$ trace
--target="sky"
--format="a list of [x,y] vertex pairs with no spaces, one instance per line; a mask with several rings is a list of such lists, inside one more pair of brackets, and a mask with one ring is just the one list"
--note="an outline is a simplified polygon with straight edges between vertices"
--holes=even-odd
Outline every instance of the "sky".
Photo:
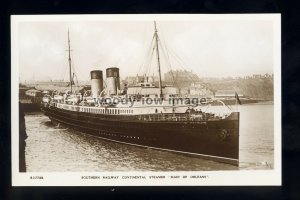
[[[17,49],[12,50],[18,52],[19,77],[21,81],[40,80],[68,80],[68,49],[67,37],[68,29],[70,35],[72,64],[78,79],[82,81],[88,81],[90,70],[104,70],[109,67],[120,67],[120,77],[141,75],[146,72],[157,75],[156,56],[150,62],[151,52],[150,46],[154,31],[154,22],[149,20],[129,21],[124,20],[116,21],[89,21],[63,20],[50,21],[22,21],[18,23]],[[164,50],[160,49],[161,64],[162,74],[171,69],[192,71],[200,77],[228,77],[245,76],[255,74],[273,73],[273,45],[274,41],[273,22],[269,20],[221,20],[170,20],[157,20],[157,25],[160,43],[164,46]],[[145,63],[150,66],[149,70],[142,67]]]

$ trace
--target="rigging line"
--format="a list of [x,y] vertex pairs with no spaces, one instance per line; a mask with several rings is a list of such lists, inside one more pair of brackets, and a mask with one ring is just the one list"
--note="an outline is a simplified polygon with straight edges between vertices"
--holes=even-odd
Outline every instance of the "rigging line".
[[163,46],[160,39],[159,42],[161,45],[163,54],[167,59],[167,61],[169,65],[167,65],[169,68],[172,78],[172,83],[176,86],[178,86],[176,79],[175,79],[171,64],[170,58],[168,52],[167,46],[165,42],[164,41],[164,45]]
[[163,40],[163,44],[162,45],[160,38],[159,40],[159,44],[160,42],[163,51],[167,51],[164,53],[166,53],[166,57],[169,64],[169,66],[172,78],[172,83],[175,85],[177,85],[177,82],[175,78],[174,79],[174,74],[172,68],[172,66],[169,54],[168,45],[167,46],[166,41],[167,41],[164,36],[164,31],[162,27],[161,29],[161,35]]
[[184,66],[186,65],[187,67],[187,64],[173,51],[172,51],[174,55],[175,58],[177,59],[181,66],[181,68],[187,71],[188,71]]
[[[179,62],[180,65],[179,66],[184,70],[188,72],[189,71],[185,69],[183,65],[184,64],[185,64],[181,59],[176,53],[172,52],[174,56],[174,58],[176,58]],[[193,83],[195,83],[199,80],[195,80],[189,73],[187,74],[190,79],[190,81],[191,79]]]
[[[172,79],[172,82],[174,86],[179,87],[179,85],[174,75],[174,72],[173,71],[171,62],[169,53],[167,52],[169,52],[166,42],[167,41],[163,39],[163,43],[162,44],[160,39],[159,41],[161,45],[162,49],[162,50],[164,54],[167,59],[169,65],[168,65]],[[162,32],[162,36],[164,39],[164,36]]]
[[72,78],[71,85],[73,81],[75,87],[75,84],[74,79],[76,75],[77,80],[76,78],[77,84],[78,87],[78,79],[76,73],[75,62],[74,61],[74,57],[72,54],[71,59],[72,57],[72,62],[71,60],[72,64],[71,67],[73,71],[73,72]]
[[[76,82],[78,87],[79,87],[79,83],[78,79],[77,74],[74,69],[73,78],[73,79],[76,78]],[[74,76],[75,76],[75,77],[74,78]]]
[[155,36],[154,34],[153,37],[149,46],[149,48],[145,56],[145,61],[143,65],[144,69],[143,67],[142,75],[146,73],[147,73],[148,70],[151,64],[152,59],[153,55],[153,53],[151,55],[151,50],[153,51],[154,46],[154,42]]
[[155,50],[154,37],[153,40],[152,40],[149,52],[148,57],[144,66],[145,66],[143,73],[142,71],[143,75],[144,75],[148,74],[151,68],[153,58],[154,50]]
[[86,79],[84,79],[85,81],[84,85],[88,85],[89,82],[91,78],[91,76],[89,72]]
[[65,77],[68,71],[69,66],[68,65],[68,61],[66,59],[65,63],[65,67],[66,65],[63,77],[63,82],[65,79]]
[[[179,59],[177,60],[182,62],[179,63],[181,64],[180,66],[182,69],[187,71],[183,66],[182,64],[186,64],[183,62],[185,61],[181,61],[183,60],[174,52],[173,52],[175,56],[176,59]],[[193,78],[189,73],[188,76],[193,82],[194,83],[195,83],[199,81],[199,76],[197,80],[194,76]],[[211,90],[205,85],[204,84],[204,88],[208,90]]]
[[[63,66],[65,66],[64,61],[66,60],[62,59],[64,60],[58,64],[57,76],[56,76],[58,79],[59,80],[64,78],[65,71],[65,67]],[[65,58],[64,54],[63,57],[64,58]]]
[[[185,64],[177,54],[173,51],[169,51],[172,52],[173,52],[174,55],[173,55],[176,60],[177,58],[177,60],[181,66],[182,69],[187,70],[183,67]],[[170,63],[171,73],[173,80],[174,85],[175,84],[175,80],[176,82],[177,83],[176,79],[174,79],[174,75],[173,71],[171,67],[171,62],[169,61]],[[169,58],[168,52],[169,52],[165,41],[167,40],[163,40],[164,44],[164,46],[166,49],[168,57]],[[189,77],[192,81],[194,83],[196,82],[193,77],[192,77],[188,74]],[[161,34],[164,39],[163,30],[163,28],[162,30],[162,34]]]
[[[74,76],[75,74],[77,86],[81,86],[79,84],[79,79],[77,73],[78,75],[78,69],[76,65],[75,64],[74,59],[72,59],[72,64],[73,72]],[[73,80],[73,81],[75,85],[74,78]]]
[[[173,52],[175,56],[176,59],[178,59],[178,61],[182,61],[179,63],[183,64],[181,63],[185,64],[184,63],[180,57],[174,52]],[[198,80],[194,80],[196,79],[194,78],[188,74],[189,78],[191,79],[193,83],[195,83],[199,81],[199,77],[198,76]],[[209,87],[206,86],[208,85],[202,84],[203,85],[205,89],[210,90]],[[182,69],[187,71],[183,66],[183,65],[180,66]]]
[[136,77],[138,77],[139,74],[141,70],[145,67],[147,59],[147,57],[150,53],[154,39],[154,35],[147,50],[145,55],[144,56],[144,60],[143,58],[144,61],[140,67],[137,73]]
[[153,46],[151,54],[150,59],[149,65],[146,72],[145,71],[145,75],[151,74],[150,73],[150,71],[153,58],[155,47],[156,46]]
[[146,54],[143,55],[143,59],[140,66],[138,71],[137,72],[136,76],[137,78],[139,74],[142,69],[144,69],[146,60],[147,58],[148,52],[152,51],[151,50],[152,41],[148,44],[146,41],[146,35],[147,31],[146,30],[147,26],[148,25],[144,24],[144,29],[143,38],[142,40],[146,50],[144,53]]
[[167,51],[165,47],[166,46],[163,46],[160,40],[158,40],[159,44],[160,44],[162,53],[165,58],[166,58],[166,64],[169,70],[170,69],[171,69],[170,59],[169,59]]
[[[65,76],[66,78],[67,71],[69,68],[68,64],[68,60],[66,60],[68,59],[64,60],[64,62],[63,66],[65,66],[62,76],[62,80],[65,81]],[[65,51],[65,56],[64,56],[66,59],[67,55],[67,51]]]
[[146,56],[148,57],[145,57],[142,70],[136,75],[138,75],[143,76],[146,72],[148,70],[148,66],[151,58],[151,56],[152,42],[150,47],[148,52],[147,50],[147,52]]
[[150,53],[151,55],[151,46],[149,52],[147,52],[147,55],[148,57],[145,57],[144,62],[142,66],[142,68],[138,73],[139,76],[143,75],[147,69],[147,67],[149,60],[148,62],[149,58]]
[[145,69],[145,70],[142,75],[145,77],[149,75],[150,75],[152,66],[152,62],[155,48],[155,46],[153,46],[152,51],[149,57],[149,62],[148,60],[147,65]]
[[160,40],[160,42],[161,46],[165,48],[162,48],[163,53],[164,55],[168,60],[169,65],[167,65],[169,68],[171,75],[172,79],[172,83],[176,86],[179,86],[178,82],[175,77],[174,74],[173,70],[172,69],[170,58],[168,53],[168,49],[166,43],[165,45],[165,41],[163,46]]
[[[71,56],[71,63],[72,61],[71,65],[72,63],[71,67],[73,71],[72,80],[72,82],[74,83],[74,87],[75,86],[79,87],[79,82],[77,74],[77,70],[74,59],[75,55],[74,57],[74,52]],[[75,84],[74,78],[76,78],[76,85]]]

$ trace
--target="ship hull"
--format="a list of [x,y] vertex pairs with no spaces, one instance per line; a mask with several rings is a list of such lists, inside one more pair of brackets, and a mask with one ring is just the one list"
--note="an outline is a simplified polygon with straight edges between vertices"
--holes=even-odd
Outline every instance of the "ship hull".
[[152,121],[130,120],[130,117],[114,115],[109,116],[105,115],[105,117],[98,114],[79,112],[61,109],[54,107],[43,107],[42,111],[54,122],[60,123],[64,125],[84,132],[106,140],[131,145],[167,151],[213,160],[234,165],[238,165],[239,153],[239,113],[232,113],[229,119],[221,120],[189,122],[185,121]]

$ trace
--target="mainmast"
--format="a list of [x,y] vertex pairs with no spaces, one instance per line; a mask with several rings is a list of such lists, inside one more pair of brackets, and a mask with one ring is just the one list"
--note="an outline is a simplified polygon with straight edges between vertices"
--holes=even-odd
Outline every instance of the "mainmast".
[[68,31],[68,55],[69,69],[69,76],[70,80],[71,94],[72,92],[72,78],[71,63],[71,59],[70,50],[71,52],[70,45],[69,30]]
[[158,65],[159,80],[160,96],[161,97],[163,97],[162,86],[161,74],[160,63],[159,51],[158,44],[158,36],[157,32],[156,21],[154,21],[155,33],[154,33],[156,44],[157,59]]

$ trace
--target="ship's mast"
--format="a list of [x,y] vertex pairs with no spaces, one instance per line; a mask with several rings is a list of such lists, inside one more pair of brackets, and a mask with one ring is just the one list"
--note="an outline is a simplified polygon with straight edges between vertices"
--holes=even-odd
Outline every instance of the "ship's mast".
[[72,78],[71,63],[71,59],[70,50],[71,52],[70,45],[69,30],[68,31],[68,55],[69,69],[70,84],[71,90],[71,94],[72,92]]
[[157,59],[158,65],[159,80],[160,96],[161,97],[163,97],[162,86],[161,74],[160,63],[159,51],[158,44],[158,36],[157,32],[156,21],[154,21],[155,33],[154,33],[156,44]]

